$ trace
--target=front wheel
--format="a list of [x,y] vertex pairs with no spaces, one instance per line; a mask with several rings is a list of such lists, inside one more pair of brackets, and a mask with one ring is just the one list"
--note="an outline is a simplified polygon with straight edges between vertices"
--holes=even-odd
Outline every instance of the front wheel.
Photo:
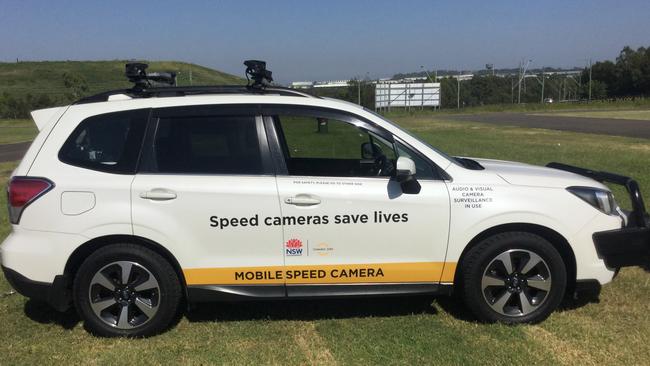
[[468,252],[462,268],[463,278],[463,296],[467,305],[480,320],[490,322],[517,323],[535,323],[546,319],[559,305],[564,295],[567,280],[566,267],[560,255],[550,242],[537,235],[524,232],[509,232],[495,235],[484,240]]
[[75,277],[73,294],[75,305],[88,330],[100,336],[144,337],[156,334],[168,328],[178,311],[181,295],[181,287],[176,273],[169,263],[160,255],[146,248],[130,244],[114,244],[100,249],[89,256],[82,264]]

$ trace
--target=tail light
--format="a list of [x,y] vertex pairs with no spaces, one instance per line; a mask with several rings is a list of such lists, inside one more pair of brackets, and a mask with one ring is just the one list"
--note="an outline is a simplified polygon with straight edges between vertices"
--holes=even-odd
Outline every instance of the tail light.
[[54,183],[45,178],[31,177],[13,177],[9,183],[8,188],[8,196],[9,216],[11,224],[18,224],[23,211],[29,205],[54,187]]

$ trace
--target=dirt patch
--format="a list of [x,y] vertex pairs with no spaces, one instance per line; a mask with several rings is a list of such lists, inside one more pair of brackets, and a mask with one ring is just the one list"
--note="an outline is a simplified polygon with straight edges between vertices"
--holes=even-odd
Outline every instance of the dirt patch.
[[575,347],[569,343],[559,338],[552,333],[539,326],[531,326],[524,329],[528,337],[541,344],[553,352],[554,357],[560,364],[569,366],[576,365],[598,365],[599,363],[587,352]]
[[338,364],[327,346],[326,342],[320,335],[316,329],[315,323],[311,322],[302,322],[297,328],[294,337],[296,343],[304,353],[309,361],[310,364],[315,365],[334,365]]

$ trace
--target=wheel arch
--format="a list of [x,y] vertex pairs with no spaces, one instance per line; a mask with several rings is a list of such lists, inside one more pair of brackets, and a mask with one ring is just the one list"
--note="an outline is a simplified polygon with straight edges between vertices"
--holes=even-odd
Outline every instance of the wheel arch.
[[538,235],[551,243],[559,253],[565,264],[567,271],[567,293],[571,293],[575,287],[577,272],[577,264],[574,252],[566,238],[556,231],[548,227],[536,224],[526,223],[509,223],[492,227],[485,230],[474,237],[465,247],[461,254],[456,268],[454,285],[458,287],[462,275],[461,273],[464,259],[468,251],[485,239],[494,235],[507,232],[526,232]]
[[173,254],[167,249],[161,245],[151,240],[141,237],[133,235],[108,235],[91,239],[80,246],[73,251],[65,265],[64,272],[71,284],[76,273],[85,259],[93,252],[101,248],[112,244],[121,243],[127,243],[140,245],[154,251],[162,256],[167,260],[174,269],[181,283],[183,294],[187,299],[187,288],[185,278],[181,266]]

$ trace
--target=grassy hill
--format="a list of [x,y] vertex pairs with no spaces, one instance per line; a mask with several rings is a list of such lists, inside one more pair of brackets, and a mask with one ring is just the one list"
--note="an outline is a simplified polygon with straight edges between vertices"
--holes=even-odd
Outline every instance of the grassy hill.
[[[54,98],[69,91],[63,83],[63,74],[67,72],[83,79],[88,87],[87,95],[112,89],[131,87],[124,75],[124,65],[129,61],[119,60],[112,61],[55,61],[4,63],[0,63],[0,94],[7,92],[12,95],[21,96],[29,93],[34,95],[45,94]],[[148,71],[178,71],[178,85],[190,85],[189,76],[191,70],[192,80],[192,85],[208,85],[241,84],[246,81],[242,78],[198,65],[188,63],[171,61],[143,61],[149,64]]]

